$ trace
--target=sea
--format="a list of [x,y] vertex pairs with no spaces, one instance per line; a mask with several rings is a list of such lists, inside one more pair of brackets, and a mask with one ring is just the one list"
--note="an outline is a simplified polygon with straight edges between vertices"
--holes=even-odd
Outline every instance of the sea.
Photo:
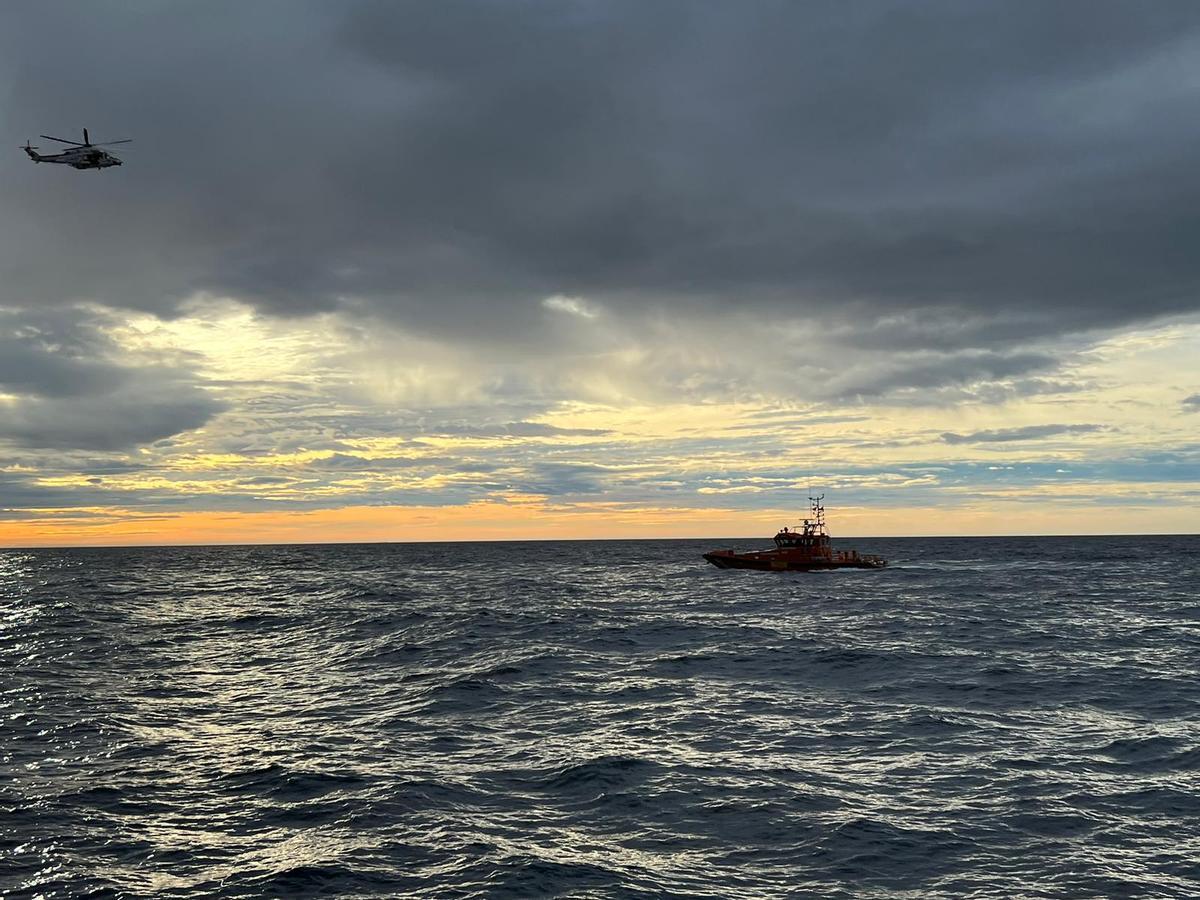
[[859,539],[834,543],[889,557],[888,569],[793,574],[715,569],[700,559],[705,549],[758,547],[762,541],[509,542],[0,551],[0,894],[6,897],[836,898],[1200,897],[1200,536],[1170,537]]

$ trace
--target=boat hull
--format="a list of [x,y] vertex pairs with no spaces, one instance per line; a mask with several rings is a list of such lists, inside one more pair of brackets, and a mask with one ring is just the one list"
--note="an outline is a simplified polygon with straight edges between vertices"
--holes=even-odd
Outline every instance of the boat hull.
[[885,567],[887,562],[878,557],[837,553],[828,558],[808,556],[784,552],[772,551],[737,553],[731,550],[719,550],[703,554],[704,559],[718,568],[733,569],[747,569],[765,571],[818,571],[840,569],[876,569]]

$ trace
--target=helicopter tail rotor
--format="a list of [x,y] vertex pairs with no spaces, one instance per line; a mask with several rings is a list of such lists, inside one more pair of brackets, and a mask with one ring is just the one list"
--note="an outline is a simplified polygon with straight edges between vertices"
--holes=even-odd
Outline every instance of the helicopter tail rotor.
[[22,148],[30,158],[36,162],[40,161],[40,155],[36,152],[38,148],[31,145],[28,140]]

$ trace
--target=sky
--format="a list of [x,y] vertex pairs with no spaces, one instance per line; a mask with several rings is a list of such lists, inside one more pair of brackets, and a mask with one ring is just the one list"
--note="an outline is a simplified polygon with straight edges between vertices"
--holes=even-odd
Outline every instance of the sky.
[[[810,490],[824,492],[834,536],[1200,532],[1200,5],[1190,2],[810,2],[523,2],[37,2],[0,6],[0,121],[9,143],[0,170],[0,546],[554,538],[764,536],[804,515]],[[74,139],[86,125],[94,141],[130,138],[121,168],[90,172],[33,163],[16,148],[44,133]]]

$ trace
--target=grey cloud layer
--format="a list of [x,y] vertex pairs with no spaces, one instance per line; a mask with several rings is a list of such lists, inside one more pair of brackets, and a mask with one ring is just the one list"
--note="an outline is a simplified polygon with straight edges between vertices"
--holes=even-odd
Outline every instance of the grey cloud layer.
[[942,433],[941,438],[947,444],[993,443],[1002,443],[1034,440],[1062,435],[1083,434],[1102,430],[1102,426],[1094,424],[1046,424],[1003,429],[985,430],[963,435],[951,432]]
[[[655,310],[728,317],[742,310],[821,318],[848,328],[847,342],[947,352],[1008,348],[1030,338],[1196,309],[1200,279],[1197,85],[1200,9],[1190,3],[896,3],[448,2],[46,5],[6,6],[0,31],[6,127],[14,139],[90,126],[95,135],[136,138],[121,172],[77,173],[33,167],[17,153],[0,161],[6,219],[0,241],[5,303],[54,303],[86,297],[166,311],[193,290],[233,294],[283,315],[336,307],[462,341],[534,345],[547,339],[539,298],[558,293],[596,298],[617,314]],[[925,317],[879,328],[877,322],[917,308]]]
[[39,313],[0,310],[0,394],[8,394],[10,399],[0,401],[0,441],[31,448],[76,449],[103,451],[123,451],[201,426],[223,408],[223,404],[194,383],[193,375],[184,368],[143,360],[123,359],[101,329],[102,316],[73,306]]
[[[313,480],[422,469],[402,456],[365,460],[348,452],[352,437],[441,435],[522,441],[605,435],[530,421],[565,400],[594,400],[582,384],[641,402],[779,398],[821,402],[993,402],[1076,389],[1059,371],[1076,333],[1200,309],[1200,165],[1200,7],[1190,2],[927,3],[655,2],[322,2],[7,3],[0,10],[0,116],[12,144],[41,133],[134,139],[121,170],[83,173],[32,164],[12,146],[0,163],[0,363],[0,433],[4,453],[87,451],[102,456],[152,444],[157,458],[201,452],[263,456],[299,449],[336,451],[301,471],[248,475],[253,499]],[[205,382],[183,363],[120,355],[86,301],[174,316],[193,294],[231,295],[277,317],[335,309],[341,330],[302,386]],[[595,464],[621,452],[591,440],[572,457],[534,450],[519,459],[427,457],[427,469],[481,477],[445,490],[438,503],[505,489],[590,496],[620,480]],[[355,391],[353,365],[369,352],[407,364],[387,341],[405,332],[447,343],[484,376],[465,408]],[[1053,426],[946,435],[947,443],[984,444],[1073,434],[1092,426]],[[93,485],[80,499],[113,495]]]

